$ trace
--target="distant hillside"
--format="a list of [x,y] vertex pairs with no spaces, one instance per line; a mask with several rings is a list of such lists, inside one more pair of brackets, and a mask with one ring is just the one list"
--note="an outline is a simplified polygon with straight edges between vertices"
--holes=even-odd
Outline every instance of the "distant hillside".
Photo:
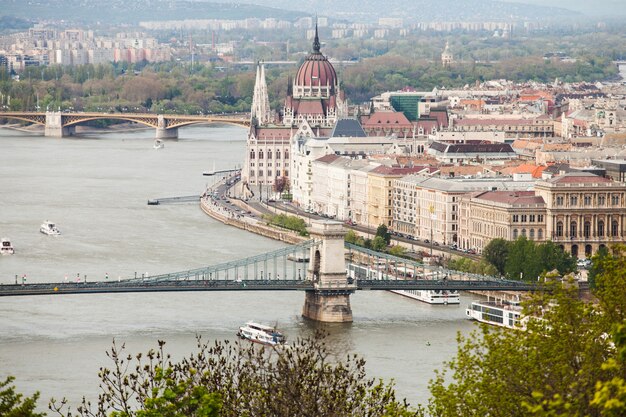
[[222,0],[222,1],[268,5],[282,9],[296,9],[313,14],[343,18],[347,20],[375,21],[380,17],[402,17],[406,20],[425,21],[471,21],[506,20],[540,20],[576,17],[580,13],[563,8],[547,7],[551,0],[541,0],[544,5],[535,5],[523,4],[524,0],[519,0],[515,3],[492,0],[343,0],[304,0],[296,2],[292,0]]
[[18,0],[0,0],[0,16],[9,16],[32,20],[42,19],[51,20],[62,20],[79,23],[103,23],[130,24],[148,20],[208,19],[242,19],[254,17],[263,19],[269,17],[292,20],[303,14],[292,10],[281,10],[267,6],[229,2],[223,3],[187,0],[34,0],[30,1]]

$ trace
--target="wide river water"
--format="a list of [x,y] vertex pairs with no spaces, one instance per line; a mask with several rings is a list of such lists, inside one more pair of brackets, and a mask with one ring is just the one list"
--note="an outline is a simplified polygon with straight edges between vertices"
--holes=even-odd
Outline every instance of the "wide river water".
[[[204,170],[236,167],[242,163],[245,146],[245,130],[232,126],[181,128],[179,140],[166,142],[164,149],[153,150],[154,130],[86,134],[60,139],[0,128],[0,237],[10,237],[17,253],[0,258],[0,283],[12,283],[24,277],[29,282],[75,280],[77,276],[91,280],[178,271],[236,259],[279,248],[285,244],[225,226],[205,215],[195,203],[148,207],[147,200],[152,198],[200,194],[211,179],[201,175]],[[40,408],[45,408],[50,397],[66,397],[75,406],[83,396],[95,400],[98,393],[98,368],[110,364],[105,353],[114,338],[134,353],[148,351],[161,339],[175,358],[194,352],[196,334],[210,340],[234,339],[238,326],[249,320],[278,324],[290,339],[311,334],[317,325],[300,317],[305,294],[298,292],[201,292],[20,297],[0,298],[0,378],[15,375],[17,388],[24,393],[41,392]],[[456,331],[466,334],[474,327],[463,315],[471,296],[463,294],[461,306],[432,306],[383,291],[359,292],[351,296],[354,323],[328,326],[330,347],[337,352],[353,352],[365,357],[369,376],[395,380],[397,395],[413,404],[426,402],[429,396],[427,385],[434,372],[456,353]],[[44,220],[55,221],[63,235],[50,238],[37,231]]]

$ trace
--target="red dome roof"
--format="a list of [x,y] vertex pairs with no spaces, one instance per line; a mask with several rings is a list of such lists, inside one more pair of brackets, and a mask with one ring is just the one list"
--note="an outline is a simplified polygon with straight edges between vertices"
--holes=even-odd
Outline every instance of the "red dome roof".
[[297,73],[294,84],[300,86],[315,87],[322,86],[335,86],[337,81],[337,76],[334,67],[320,51],[320,45],[316,27],[316,32],[313,47],[313,52],[307,56],[304,62],[300,67]]

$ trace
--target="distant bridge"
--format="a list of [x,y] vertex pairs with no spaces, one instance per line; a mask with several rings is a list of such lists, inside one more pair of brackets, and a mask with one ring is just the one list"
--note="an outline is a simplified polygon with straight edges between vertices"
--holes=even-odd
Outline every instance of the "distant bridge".
[[229,124],[244,127],[250,127],[250,118],[245,115],[216,115],[208,116],[151,114],[147,113],[121,113],[87,112],[51,112],[0,112],[0,118],[20,120],[45,126],[45,136],[61,137],[74,135],[75,131],[75,126],[93,120],[123,120],[142,124],[156,129],[156,138],[178,138],[178,128],[193,124],[210,123]]
[[274,291],[297,290],[306,292],[303,315],[318,321],[344,322],[353,320],[349,299],[350,294],[360,290],[431,290],[532,291],[539,288],[535,283],[506,280],[490,276],[471,274],[423,264],[416,261],[397,257],[344,243],[345,229],[339,222],[313,220],[310,232],[313,239],[302,243],[259,255],[206,267],[159,275],[95,281],[69,282],[34,283],[19,282],[17,275],[15,284],[0,285],[0,296],[18,296],[108,293],[200,291],[255,291],[270,290]]

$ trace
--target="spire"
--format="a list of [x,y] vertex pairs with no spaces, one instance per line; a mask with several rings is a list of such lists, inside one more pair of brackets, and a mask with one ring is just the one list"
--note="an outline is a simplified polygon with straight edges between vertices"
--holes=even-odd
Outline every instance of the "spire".
[[320,53],[320,43],[318,33],[318,27],[317,18],[316,16],[315,31],[315,35],[313,45],[313,52],[316,53]]
[[263,62],[259,62],[257,65],[257,70],[253,96],[251,111],[251,118],[256,119],[257,124],[266,124],[270,122],[271,118],[271,111],[270,106]]

